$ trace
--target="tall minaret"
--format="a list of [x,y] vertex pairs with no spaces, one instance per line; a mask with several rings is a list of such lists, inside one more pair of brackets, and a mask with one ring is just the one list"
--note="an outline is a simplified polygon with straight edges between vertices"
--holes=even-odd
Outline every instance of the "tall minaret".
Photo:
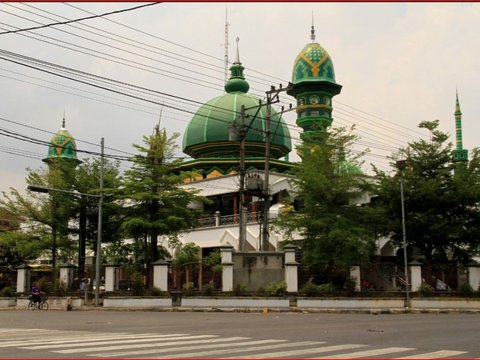
[[453,159],[454,163],[462,163],[468,161],[468,149],[463,149],[462,132],[462,113],[460,107],[458,96],[458,89],[456,95],[456,103],[454,117],[455,115],[455,121],[456,143],[456,148],[453,152]]

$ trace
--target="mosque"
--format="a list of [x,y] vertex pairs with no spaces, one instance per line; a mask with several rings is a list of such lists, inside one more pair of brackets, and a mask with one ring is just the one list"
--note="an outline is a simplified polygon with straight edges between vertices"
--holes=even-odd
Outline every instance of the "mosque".
[[[230,246],[239,252],[276,251],[284,237],[268,227],[268,219],[276,216],[284,204],[295,199],[295,190],[291,184],[292,177],[289,173],[295,163],[288,161],[292,146],[290,131],[281,114],[259,98],[248,93],[250,86],[244,74],[237,42],[236,56],[230,69],[230,76],[225,85],[225,93],[208,101],[199,108],[184,131],[182,147],[183,152],[191,158],[182,163],[178,170],[193,170],[198,176],[186,180],[181,188],[198,190],[198,194],[211,200],[208,204],[191,204],[204,213],[196,230],[180,234],[181,243],[194,243],[200,247],[204,255],[216,248]],[[310,41],[299,52],[293,64],[292,79],[290,84],[280,91],[284,91],[296,100],[296,124],[302,129],[301,138],[316,132],[324,132],[332,123],[333,97],[341,92],[342,86],[336,82],[333,63],[329,54],[315,39],[315,30],[313,25],[310,32]],[[46,162],[50,164],[58,157],[77,162],[75,141],[62,124],[62,128],[52,139]],[[457,146],[452,156],[455,162],[468,162],[468,151],[463,149],[460,106],[457,93],[455,111],[456,136]],[[378,239],[377,255],[385,257],[395,256],[395,249],[387,238]],[[351,168],[347,170],[361,173],[361,169]],[[350,167],[345,161],[345,168]]]

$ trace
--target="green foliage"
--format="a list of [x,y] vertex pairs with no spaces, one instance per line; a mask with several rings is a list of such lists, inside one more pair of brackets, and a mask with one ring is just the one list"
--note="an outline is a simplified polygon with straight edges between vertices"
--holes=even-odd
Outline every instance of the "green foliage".
[[410,142],[407,147],[392,156],[392,160],[407,159],[406,168],[400,172],[396,168],[396,162],[391,163],[392,172],[389,173],[375,169],[378,183],[374,191],[378,195],[376,203],[382,214],[378,230],[385,235],[391,236],[396,245],[401,246],[402,236],[400,193],[400,180],[403,179],[403,186],[407,241],[410,248],[415,247],[424,256],[427,273],[425,277],[427,281],[431,281],[431,267],[435,257],[446,258],[448,253],[461,262],[467,262],[470,254],[479,250],[480,230],[480,211],[478,205],[480,194],[480,152],[475,148],[471,153],[471,161],[462,165],[452,163],[453,145],[447,141],[448,135],[438,130],[438,120],[422,123],[418,127],[429,130],[429,139]]
[[213,284],[209,283],[202,285],[202,294],[208,296],[209,296],[213,295],[214,291],[214,287]]
[[6,286],[8,287],[4,287],[0,292],[0,296],[3,297],[14,297],[15,295],[15,291],[12,287]]
[[233,294],[236,296],[241,296],[246,294],[248,286],[246,284],[242,283],[239,283],[233,290]]
[[301,291],[303,293],[307,296],[312,297],[319,296],[321,292],[319,286],[309,281],[303,287]]
[[432,286],[426,283],[422,283],[418,289],[417,291],[420,296],[424,297],[428,297],[433,295],[434,294],[434,290]]
[[175,174],[174,170],[181,160],[175,160],[174,156],[176,147],[175,142],[179,135],[175,133],[171,138],[157,127],[153,135],[143,137],[144,146],[133,145],[140,153],[132,158],[134,164],[132,168],[125,173],[125,181],[121,197],[131,202],[121,227],[128,236],[139,239],[150,239],[149,252],[145,255],[148,263],[158,260],[158,237],[163,235],[172,238],[176,238],[178,233],[193,228],[196,218],[195,211],[190,209],[188,205],[199,198],[193,192],[185,190],[179,187],[184,177],[184,174]]
[[474,294],[474,290],[470,284],[468,283],[462,283],[459,287],[459,291],[461,295],[468,297],[473,295]]
[[37,283],[37,284],[41,291],[47,294],[51,293],[53,288],[53,286],[48,278],[44,277],[42,277]]
[[[208,266],[212,268],[212,269],[216,266],[221,264],[221,254],[219,249],[216,249],[213,251],[208,255],[204,257],[203,258],[203,263]],[[220,270],[221,272],[221,267]]]
[[284,282],[270,282],[265,286],[264,291],[265,295],[270,296],[279,296],[277,297],[285,296],[287,291],[287,284]]
[[356,206],[360,198],[369,188],[366,177],[359,172],[361,154],[355,154],[350,150],[357,137],[352,134],[353,129],[336,128],[327,136],[323,136],[319,138],[307,137],[300,149],[303,161],[294,168],[294,172],[298,179],[294,181],[298,189],[298,196],[305,206],[294,213],[283,213],[277,218],[274,225],[284,231],[288,239],[292,239],[292,234],[300,234],[303,239],[302,249],[304,255],[303,262],[307,265],[325,269],[330,282],[335,269],[348,269],[352,264],[367,263],[375,248],[375,233],[369,209],[361,206]]
[[195,289],[194,286],[193,282],[187,282],[183,284],[182,289],[184,294],[187,295],[191,295]]
[[153,287],[149,289],[148,294],[152,296],[158,296],[156,297],[163,296],[167,295],[167,293],[156,287]]
[[330,295],[334,294],[336,290],[334,285],[330,283],[325,283],[327,284],[323,284],[319,285],[319,289],[320,295],[326,296],[324,295]]
[[142,273],[138,272],[134,272],[131,276],[132,292],[133,295],[137,296],[141,296],[145,295],[146,287],[145,289],[144,277]]
[[180,248],[175,255],[175,258],[172,263],[172,267],[177,268],[190,265],[197,265],[200,259],[199,255],[200,247],[194,243],[187,243]]

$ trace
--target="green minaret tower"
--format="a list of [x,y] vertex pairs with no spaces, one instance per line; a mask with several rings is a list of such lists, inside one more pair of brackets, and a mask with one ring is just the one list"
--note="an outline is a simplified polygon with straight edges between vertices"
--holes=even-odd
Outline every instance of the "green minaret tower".
[[297,118],[296,122],[303,130],[301,137],[303,140],[307,134],[324,133],[333,120],[332,115],[332,97],[340,93],[342,86],[336,83],[334,69],[332,61],[327,51],[320,46],[315,40],[315,30],[312,24],[311,31],[311,43],[307,44],[298,55],[294,63],[292,79],[292,84],[287,93],[297,99]]
[[462,132],[462,113],[460,107],[458,96],[458,90],[456,93],[456,103],[454,117],[455,115],[455,120],[456,142],[456,148],[453,152],[453,161],[456,163],[463,163],[468,161],[468,149],[463,149]]
[[65,127],[65,116],[62,122],[62,127],[51,139],[48,151],[47,157],[42,160],[49,165],[54,164],[60,160],[71,162],[76,165],[80,164],[82,162],[77,159],[77,148],[75,140]]

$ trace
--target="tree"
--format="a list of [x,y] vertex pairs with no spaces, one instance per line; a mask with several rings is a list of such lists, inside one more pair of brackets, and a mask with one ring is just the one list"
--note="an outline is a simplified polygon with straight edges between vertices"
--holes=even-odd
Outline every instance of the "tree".
[[400,176],[403,177],[404,187],[405,211],[407,243],[410,248],[418,249],[425,259],[425,279],[430,283],[432,266],[435,260],[446,260],[447,256],[459,260],[466,261],[473,252],[478,250],[480,231],[480,216],[478,204],[480,197],[480,154],[477,148],[472,153],[472,158],[468,164],[455,164],[452,160],[453,145],[448,141],[448,135],[438,130],[438,120],[421,122],[418,127],[429,130],[430,135],[429,140],[420,140],[412,142],[392,156],[392,160],[406,159],[406,168],[400,172],[396,168],[395,161],[391,163],[393,174],[375,169],[378,180],[375,192],[378,196],[377,203],[384,213],[384,222],[383,233],[390,236],[393,242],[400,247],[402,238],[400,192]]
[[334,269],[348,269],[351,265],[367,262],[374,249],[374,235],[368,222],[368,209],[357,205],[367,186],[368,180],[359,170],[362,153],[355,153],[350,149],[357,138],[353,133],[353,129],[338,128],[333,130],[328,134],[309,134],[303,137],[304,143],[298,148],[303,160],[293,169],[296,176],[294,183],[297,189],[297,196],[304,205],[297,211],[292,213],[288,212],[281,214],[274,223],[286,232],[287,237],[291,239],[295,233],[302,239],[303,261],[305,265],[326,270],[328,281],[332,282]]
[[128,203],[126,217],[122,224],[122,229],[131,237],[135,239],[144,239],[145,243],[149,243],[149,252],[145,254],[146,263],[150,264],[159,258],[158,249],[158,237],[163,236],[175,240],[179,233],[193,228],[196,222],[196,212],[188,207],[194,201],[200,199],[192,192],[178,187],[187,175],[183,173],[176,174],[175,170],[181,160],[173,158],[176,147],[175,142],[179,135],[175,133],[172,137],[168,137],[165,131],[160,131],[157,125],[153,135],[144,137],[144,146],[134,145],[140,153],[132,158],[133,164],[132,168],[125,173],[125,179],[123,191],[123,197]]

